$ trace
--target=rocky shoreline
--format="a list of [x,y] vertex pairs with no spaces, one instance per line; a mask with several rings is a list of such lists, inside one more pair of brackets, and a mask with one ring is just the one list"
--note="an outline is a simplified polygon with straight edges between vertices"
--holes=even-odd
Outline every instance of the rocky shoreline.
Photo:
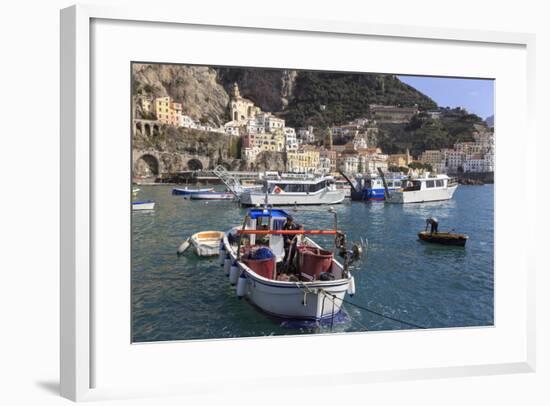
[[454,176],[458,178],[458,183],[462,185],[475,185],[494,184],[494,172],[490,172],[486,173],[468,173],[454,174],[450,174],[450,176]]

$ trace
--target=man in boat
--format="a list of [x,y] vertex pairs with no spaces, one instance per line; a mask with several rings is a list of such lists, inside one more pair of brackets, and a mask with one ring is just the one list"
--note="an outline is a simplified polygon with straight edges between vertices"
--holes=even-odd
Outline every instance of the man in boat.
[[[265,235],[261,235],[257,236],[256,240],[256,244],[259,245],[269,246],[269,235],[263,234]],[[259,226],[260,231],[261,230],[268,230],[268,225],[266,224]]]
[[[296,253],[296,249],[297,239],[298,235],[292,235],[287,234],[283,235],[285,252],[284,263],[290,263],[293,259]],[[293,217],[289,215],[286,220],[285,224],[283,226],[282,230],[298,230],[303,228],[303,226],[294,222]],[[289,253],[291,250],[290,257],[289,259]]]
[[426,229],[425,229],[427,232],[428,226],[430,226],[430,233],[433,234],[438,232],[438,221],[435,217],[431,217],[426,220]]

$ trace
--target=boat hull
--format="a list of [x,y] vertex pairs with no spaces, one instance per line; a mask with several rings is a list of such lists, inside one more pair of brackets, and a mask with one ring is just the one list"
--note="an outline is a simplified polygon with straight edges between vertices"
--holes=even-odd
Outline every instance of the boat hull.
[[153,210],[155,206],[155,202],[151,201],[146,201],[142,202],[133,202],[132,205],[132,210],[134,211],[147,210]]
[[329,284],[322,282],[315,284],[307,283],[307,288],[305,283],[296,283],[286,282],[287,286],[257,276],[254,272],[244,270],[246,278],[245,298],[262,311],[272,316],[280,318],[304,320],[319,320],[334,317],[340,310],[349,285],[349,280],[342,280]]
[[[309,194],[299,193],[272,193],[268,194],[268,204],[275,206],[314,205],[329,205],[342,203],[345,198],[345,190],[321,190],[321,191]],[[252,206],[263,205],[265,202],[265,194],[256,192],[245,192],[240,197],[240,203],[245,206]]]
[[233,200],[235,199],[235,195],[231,193],[223,193],[209,192],[206,192],[202,193],[197,193],[189,195],[190,200]]
[[419,239],[426,242],[438,244],[456,246],[460,246],[464,247],[469,237],[463,234],[445,233],[437,233],[423,232],[419,232],[418,235]]
[[452,198],[458,186],[456,185],[446,188],[442,188],[430,190],[406,191],[397,191],[390,194],[390,198],[385,200],[388,202],[400,204],[415,203],[421,203],[426,202],[448,200]]
[[187,189],[176,188],[172,189],[172,194],[175,195],[189,196],[195,194],[201,193],[212,192],[213,190],[212,188],[198,189]]
[[[265,313],[278,318],[300,320],[315,320],[330,319],[340,312],[346,294],[353,280],[352,276],[330,281],[296,282],[274,280],[265,278],[257,274],[242,262],[237,260],[235,249],[229,244],[228,235],[231,230],[226,233],[224,240],[224,245],[232,261],[236,261],[240,274],[240,278],[245,278],[244,298]],[[337,267],[340,272],[344,269],[341,264],[333,259],[332,267]],[[320,246],[308,239],[309,243],[313,246],[320,248]]]

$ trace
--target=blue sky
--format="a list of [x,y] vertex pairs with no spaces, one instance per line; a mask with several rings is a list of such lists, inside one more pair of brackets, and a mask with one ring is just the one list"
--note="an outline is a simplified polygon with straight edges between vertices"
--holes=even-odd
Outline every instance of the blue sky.
[[398,78],[433,99],[440,107],[463,107],[469,112],[474,113],[484,119],[494,114],[494,80],[433,77],[415,76],[403,76],[399,75]]

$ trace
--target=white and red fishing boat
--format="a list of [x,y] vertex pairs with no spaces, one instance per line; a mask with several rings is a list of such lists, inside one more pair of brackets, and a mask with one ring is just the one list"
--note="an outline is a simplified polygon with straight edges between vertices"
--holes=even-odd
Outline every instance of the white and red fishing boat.
[[[220,259],[232,285],[236,285],[236,293],[239,298],[243,297],[253,305],[269,315],[287,319],[306,320],[330,319],[339,313],[346,294],[354,295],[355,291],[354,277],[350,273],[347,259],[342,264],[335,259],[333,252],[322,248],[310,237],[316,235],[335,235],[335,240],[341,243],[337,248],[347,253],[344,235],[337,230],[284,229],[289,216],[284,210],[270,208],[256,208],[248,211],[241,227],[233,227],[225,233],[220,253]],[[289,244],[288,253],[285,260],[284,235],[296,237],[297,243]]]

